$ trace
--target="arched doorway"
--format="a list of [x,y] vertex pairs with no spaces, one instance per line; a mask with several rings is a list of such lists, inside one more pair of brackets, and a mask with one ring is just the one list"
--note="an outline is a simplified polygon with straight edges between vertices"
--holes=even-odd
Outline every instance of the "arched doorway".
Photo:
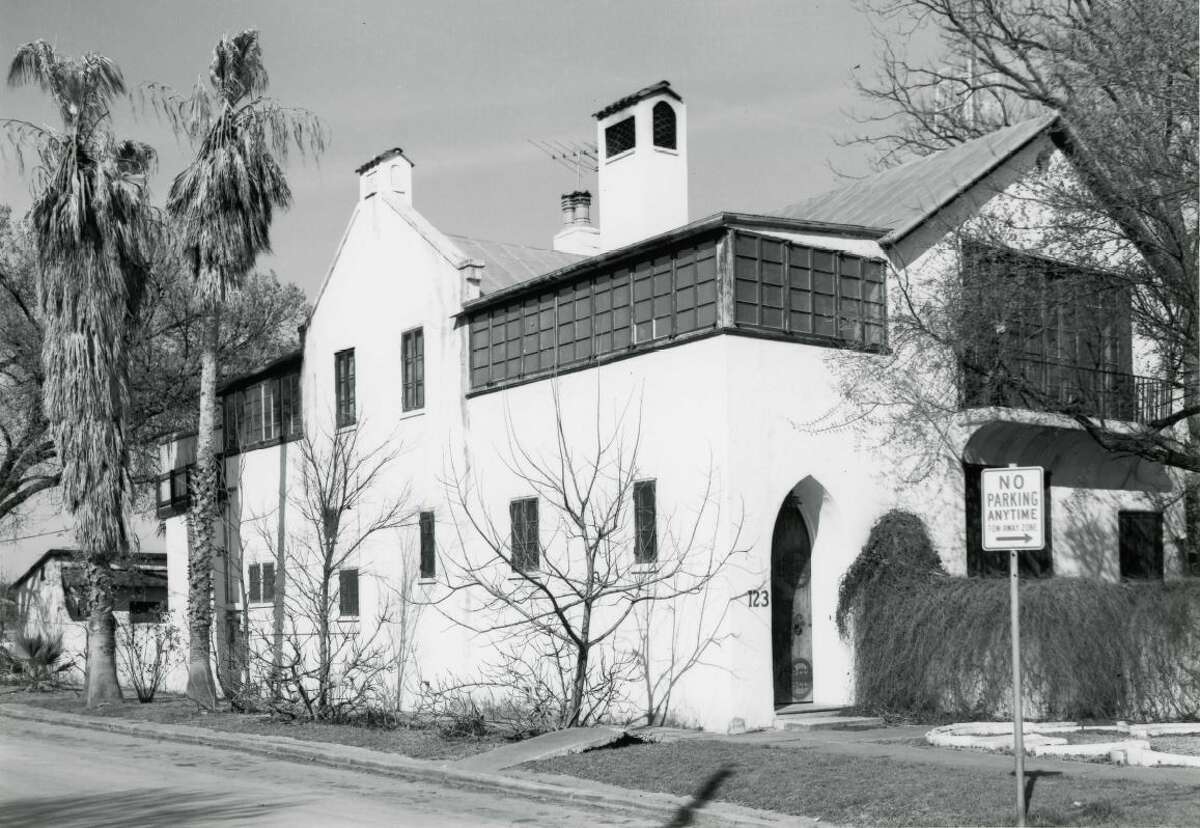
[[772,646],[775,705],[813,701],[813,653],[811,575],[812,537],[802,512],[799,498],[794,492],[788,494],[778,512],[773,530],[771,565]]

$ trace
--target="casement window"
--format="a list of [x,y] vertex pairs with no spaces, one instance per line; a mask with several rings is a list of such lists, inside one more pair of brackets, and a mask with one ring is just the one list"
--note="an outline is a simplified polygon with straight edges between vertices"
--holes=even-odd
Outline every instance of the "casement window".
[[336,424],[339,428],[355,424],[356,420],[355,397],[355,349],[351,348],[335,353],[335,382]]
[[344,569],[339,571],[339,615],[343,617],[357,617],[359,613],[359,571],[355,569]]
[[653,143],[656,147],[671,149],[677,149],[676,130],[676,114],[674,109],[668,102],[661,101],[654,106],[652,111]]
[[[982,548],[982,495],[981,472],[986,466],[963,463],[967,560],[967,575],[978,577],[1007,577],[1009,573],[1009,553],[1005,551],[987,551]],[[1018,555],[1018,568],[1021,578],[1043,578],[1053,576],[1052,522],[1051,474],[1048,468],[1044,473],[1043,502],[1045,506],[1045,549],[1038,551],[1021,551]]]
[[1164,579],[1163,526],[1163,516],[1161,512],[1147,511],[1119,511],[1118,516],[1118,534],[1120,575],[1122,579],[1159,580]]
[[635,536],[635,563],[651,563],[657,561],[656,510],[656,482],[653,480],[635,481],[633,488],[633,497]]
[[527,572],[539,570],[540,556],[538,518],[538,498],[525,498],[510,501],[511,535],[511,561],[513,570],[517,572]]
[[436,577],[436,556],[434,511],[424,511],[419,514],[420,552],[420,579],[432,579]]
[[471,388],[478,389],[541,375],[639,349],[649,349],[676,336],[714,329],[717,321],[717,263],[715,239],[708,239],[656,258],[583,279],[536,296],[528,296],[479,314],[470,320],[471,361]]
[[275,592],[275,564],[270,562],[250,564],[248,570],[248,583],[247,596],[249,604],[274,602]]
[[636,144],[635,120],[633,115],[609,126],[605,131],[605,144],[606,158],[610,158],[634,148]]
[[829,251],[738,232],[734,244],[734,320],[737,327],[783,332],[806,337],[822,338],[851,345],[881,348],[885,342],[884,266],[882,262],[835,251]]
[[403,411],[410,411],[423,408],[425,399],[424,384],[424,357],[423,328],[418,328],[402,333],[402,383]]
[[227,393],[223,396],[224,440],[226,454],[300,438],[302,431],[300,375],[297,370],[286,374],[269,378]]

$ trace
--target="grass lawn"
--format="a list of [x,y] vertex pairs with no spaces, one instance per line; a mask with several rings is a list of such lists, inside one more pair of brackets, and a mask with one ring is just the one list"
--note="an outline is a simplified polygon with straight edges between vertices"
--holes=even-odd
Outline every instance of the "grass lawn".
[[[723,767],[732,767],[734,773],[720,786],[716,798],[729,802],[852,825],[1014,825],[1013,781],[975,767],[950,767],[876,757],[858,757],[806,747],[774,747],[689,739],[676,743],[636,745],[619,749],[601,750],[530,763],[521,767],[540,772],[566,774],[632,788],[683,795],[692,794],[704,780]],[[1200,773],[1196,785],[1075,778],[1069,773],[1037,780],[1030,808],[1030,825],[1200,825]]]
[[218,731],[290,737],[301,740],[327,742],[373,749],[420,759],[453,760],[483,752],[506,742],[502,737],[446,738],[431,728],[398,728],[394,729],[273,720],[266,715],[237,713],[226,710],[209,713],[201,712],[195,704],[180,697],[161,694],[153,703],[141,704],[135,699],[90,710],[83,706],[81,695],[73,691],[33,692],[17,691],[0,694],[0,703],[9,702],[78,714],[177,725],[202,727]]

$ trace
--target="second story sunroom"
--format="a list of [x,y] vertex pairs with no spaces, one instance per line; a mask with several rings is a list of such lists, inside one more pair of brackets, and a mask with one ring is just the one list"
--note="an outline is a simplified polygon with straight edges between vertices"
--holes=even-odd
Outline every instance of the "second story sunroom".
[[470,331],[470,391],[479,393],[603,363],[720,333],[756,336],[813,345],[879,351],[886,347],[885,259],[861,252],[882,232],[875,229],[731,214],[722,214],[614,252],[592,258],[469,303],[462,311]]
[[232,380],[220,388],[220,403],[223,414],[223,447],[226,455],[265,447],[300,438],[303,433],[300,374],[302,354],[298,351],[280,358],[259,371]]
[[1148,423],[1168,416],[1177,404],[1179,395],[1168,381],[1135,374],[1131,314],[1131,298],[1128,285],[1112,274],[976,241],[964,241],[961,246],[960,371],[960,405],[964,408],[998,406],[1085,416],[1098,419]]

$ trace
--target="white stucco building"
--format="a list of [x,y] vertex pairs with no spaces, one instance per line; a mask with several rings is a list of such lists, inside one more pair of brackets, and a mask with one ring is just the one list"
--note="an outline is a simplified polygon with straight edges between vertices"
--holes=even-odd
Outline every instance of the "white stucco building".
[[[969,265],[1042,261],[962,240],[982,216],[1012,208],[1014,192],[1055,165],[1054,118],[1030,121],[785,208],[764,204],[762,214],[722,213],[693,220],[688,214],[686,108],[680,95],[663,81],[596,112],[600,227],[590,222],[590,195],[564,196],[564,224],[547,250],[448,235],[420,215],[411,161],[400,149],[386,151],[359,168],[360,192],[304,333],[302,352],[224,385],[230,524],[215,595],[220,617],[262,629],[270,626],[277,549],[302,529],[293,505],[302,475],[298,441],[353,430],[361,447],[393,446],[398,452],[372,499],[405,493],[411,525],[371,537],[341,568],[336,624],[346,635],[366,635],[405,582],[422,608],[409,632],[414,683],[470,674],[508,645],[467,627],[503,626],[481,590],[461,589],[464,568],[490,560],[492,540],[527,573],[492,562],[495,584],[530,591],[529,578],[549,580],[580,551],[545,492],[520,473],[519,457],[557,458],[560,441],[580,463],[597,454],[597,433],[637,449],[622,532],[623,577],[653,580],[655,568],[733,555],[696,594],[674,598],[670,618],[657,608],[642,639],[631,623],[604,644],[610,654],[653,651],[658,669],[699,630],[718,640],[671,694],[672,719],[713,729],[769,726],[782,703],[844,704],[853,700],[850,645],[838,636],[833,619],[839,581],[881,513],[900,506],[925,516],[948,571],[982,575],[993,565],[975,541],[979,468],[1010,463],[1045,465],[1049,473],[1051,550],[1027,560],[1029,569],[1101,577],[1181,575],[1184,567],[1162,499],[1174,489],[1167,471],[1148,462],[1107,456],[1068,418],[1032,410],[982,376],[916,360],[892,362],[895,310]],[[1151,380],[1120,304],[1096,310],[1103,334],[1089,339],[1082,316],[1056,317],[1028,354],[1029,374],[1049,393],[1073,394],[1109,421],[1143,421],[1173,404],[1170,390]],[[914,385],[945,390],[941,461],[913,475],[914,448],[888,441],[897,430],[847,396],[850,385],[876,369],[912,371]],[[186,601],[186,529],[171,488],[191,461],[191,439],[165,443],[161,517],[166,518],[172,609],[183,614]],[[473,526],[453,482],[469,480]],[[632,686],[626,705],[643,704]]]

